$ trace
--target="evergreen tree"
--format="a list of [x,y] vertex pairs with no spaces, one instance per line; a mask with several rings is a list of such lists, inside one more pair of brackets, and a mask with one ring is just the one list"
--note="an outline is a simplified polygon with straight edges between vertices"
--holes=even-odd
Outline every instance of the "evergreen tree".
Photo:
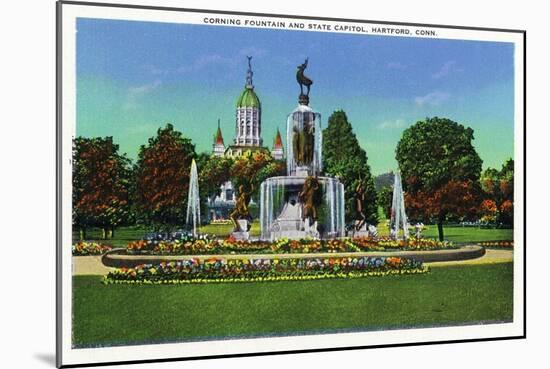
[[378,198],[377,196],[378,205],[382,210],[383,213],[387,220],[391,218],[391,211],[393,195],[393,186],[383,186],[378,192]]
[[368,224],[378,224],[377,199],[373,176],[371,174],[366,152],[361,148],[353,130],[352,126],[343,110],[337,110],[329,118],[327,128],[323,130],[323,163],[324,171],[327,175],[339,177],[345,188],[346,220],[348,222],[359,219],[356,208],[355,193],[357,187],[362,182],[365,187],[365,199],[363,205]]

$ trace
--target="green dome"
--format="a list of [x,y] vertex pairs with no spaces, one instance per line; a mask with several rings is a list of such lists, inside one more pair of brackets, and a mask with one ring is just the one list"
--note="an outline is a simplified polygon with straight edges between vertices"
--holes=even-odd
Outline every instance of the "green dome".
[[251,107],[260,108],[260,101],[258,97],[252,88],[246,87],[242,93],[239,97],[236,104],[237,108],[246,107]]

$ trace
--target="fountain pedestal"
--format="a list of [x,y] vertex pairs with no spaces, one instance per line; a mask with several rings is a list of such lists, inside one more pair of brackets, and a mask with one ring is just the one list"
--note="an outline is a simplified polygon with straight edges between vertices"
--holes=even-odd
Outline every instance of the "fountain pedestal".
[[367,223],[365,222],[359,230],[356,229],[357,225],[361,222],[357,220],[358,221],[355,221],[353,233],[353,237],[367,237],[369,236],[369,232],[367,228]]
[[249,224],[247,220],[245,219],[239,219],[238,222],[242,231],[234,231],[232,232],[232,236],[237,240],[244,241],[249,240],[250,237],[248,229],[249,229]]
[[[297,80],[300,85],[299,105],[288,115],[286,128],[287,132],[286,147],[287,176],[272,177],[267,179],[261,184],[260,201],[260,216],[261,238],[272,241],[279,238],[299,239],[308,237],[317,238],[328,238],[343,237],[345,233],[344,206],[344,185],[335,177],[322,176],[322,140],[321,115],[308,106],[310,87],[313,82],[304,76],[303,72],[308,63],[306,58],[306,62],[298,67]],[[307,88],[305,94],[303,86]]]
[[319,196],[321,200],[317,209],[317,220],[311,224],[310,220],[303,217],[304,205],[299,196],[308,177],[289,176],[269,177],[261,184],[260,209],[260,216],[261,238],[270,241],[281,238],[298,239],[309,237],[316,238],[326,238],[343,237],[345,232],[344,215],[344,186],[338,179],[330,177],[317,177],[319,184]]

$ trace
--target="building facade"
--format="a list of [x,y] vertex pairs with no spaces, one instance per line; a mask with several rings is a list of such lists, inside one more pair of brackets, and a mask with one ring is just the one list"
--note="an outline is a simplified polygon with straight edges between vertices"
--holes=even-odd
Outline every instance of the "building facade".
[[[228,157],[233,158],[238,157],[249,151],[253,152],[258,151],[270,152],[269,149],[263,146],[262,129],[261,102],[254,89],[251,62],[252,57],[248,57],[248,67],[244,89],[238,97],[236,104],[235,123],[235,136],[232,144],[226,147],[224,141],[219,121],[212,148],[212,155],[218,157]],[[226,182],[221,187],[220,195],[213,199],[208,199],[209,209],[209,217],[210,221],[221,220],[229,220],[229,214],[234,207],[236,198],[235,191],[231,182]],[[281,161],[284,157],[283,143],[278,129],[271,153],[272,157]]]

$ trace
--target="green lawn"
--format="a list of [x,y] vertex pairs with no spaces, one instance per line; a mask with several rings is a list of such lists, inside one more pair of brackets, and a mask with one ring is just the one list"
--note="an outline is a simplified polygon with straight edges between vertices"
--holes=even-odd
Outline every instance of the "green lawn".
[[[513,240],[513,229],[485,229],[473,227],[468,227],[446,226],[444,229],[445,239],[456,242],[475,242],[505,240]],[[105,240],[101,240],[101,233],[99,229],[92,229],[87,232],[87,236],[88,240],[92,240],[116,247],[125,247],[129,242],[140,239],[149,231],[145,228],[133,227],[120,227],[115,231],[115,235],[113,239]],[[226,238],[231,232],[233,227],[231,224],[209,224],[201,227],[200,232]],[[423,233],[424,237],[433,238],[438,238],[437,226],[429,224]],[[260,233],[259,221],[254,221],[250,233],[254,237],[258,237]],[[388,235],[387,227],[381,223],[378,228],[380,235]],[[78,242],[78,233],[74,232],[73,237],[74,242]]]
[[[202,233],[214,235],[222,237],[227,237],[233,230],[233,224],[210,224],[201,226],[200,231]],[[260,234],[260,225],[258,220],[254,220],[252,224],[250,231],[250,235],[257,238]]]
[[[509,240],[513,240],[513,229],[490,229],[471,227],[465,227],[449,226],[444,228],[444,235],[445,239],[455,242],[477,242],[486,241]],[[436,225],[430,225],[423,233],[424,237],[433,238],[438,238],[438,231]]]
[[[496,229],[472,227],[450,226],[444,226],[444,239],[455,242],[475,242],[488,241],[509,240],[513,240],[513,229]],[[422,233],[423,237],[438,239],[438,232],[437,225],[426,225],[426,227]],[[378,227],[379,234],[385,236],[389,235],[389,231],[384,223],[380,223]]]
[[512,320],[513,263],[500,264],[434,267],[429,274],[329,280],[232,284],[182,285],[101,285],[99,276],[75,276],[73,282],[74,301],[73,328],[74,345],[81,347],[103,345],[192,340],[202,338],[279,334],[295,332],[317,332],[329,330],[369,330],[387,328],[433,326],[483,322],[508,321]]
[[[87,235],[86,239],[89,241],[97,241],[102,243],[108,245],[115,247],[126,247],[129,242],[141,239],[149,230],[143,228],[137,227],[120,227],[115,230],[115,234],[112,239],[104,240],[101,239],[101,229],[91,229],[87,231]],[[73,242],[77,242],[79,236],[77,232],[73,232]]]

